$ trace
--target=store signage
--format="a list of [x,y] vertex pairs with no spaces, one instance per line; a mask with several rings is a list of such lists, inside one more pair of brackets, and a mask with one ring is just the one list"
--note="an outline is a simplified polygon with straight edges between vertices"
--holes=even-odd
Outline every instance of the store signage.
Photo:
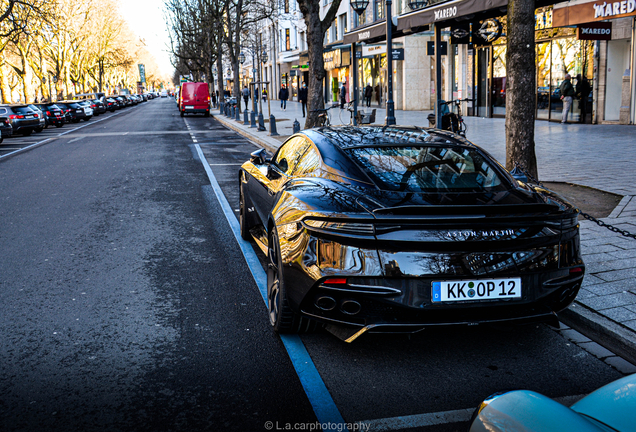
[[372,36],[371,35],[370,31],[366,31],[358,33],[358,41],[360,41],[368,39]]
[[392,60],[397,61],[403,61],[404,59],[404,49],[402,48],[393,48],[391,52]]
[[435,10],[434,13],[434,20],[436,21],[443,20],[457,16],[457,6],[453,6],[453,7],[444,8],[444,9]]
[[371,46],[363,46],[362,49],[363,57],[369,57],[381,54],[385,54],[386,52],[386,45],[373,45]]
[[632,16],[636,16],[636,0],[608,1],[601,2],[597,0],[578,4],[572,6],[556,8],[553,9],[553,27],[561,27],[587,23],[601,21],[608,19],[618,18]]
[[599,22],[597,23],[581,24],[577,26],[577,38],[580,40],[611,40],[612,28],[612,22]]
[[624,0],[619,2],[603,2],[602,4],[598,3],[593,4],[595,15],[594,13],[594,18],[604,18],[628,14],[634,12],[636,9],[636,0]]

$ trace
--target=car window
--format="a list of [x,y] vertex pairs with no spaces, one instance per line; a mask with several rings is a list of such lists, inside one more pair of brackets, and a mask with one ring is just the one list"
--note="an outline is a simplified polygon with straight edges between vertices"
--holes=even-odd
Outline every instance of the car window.
[[381,189],[410,192],[433,192],[443,190],[474,191],[503,189],[503,182],[489,161],[477,151],[469,148],[459,147],[424,147],[414,146],[412,147],[371,147],[346,149],[347,153],[361,166],[378,185]]
[[302,156],[310,145],[308,141],[302,137],[294,137],[285,143],[278,151],[274,160],[279,169],[287,175],[290,176]]
[[16,114],[31,114],[34,112],[27,106],[23,106],[21,107],[14,107],[13,110]]
[[0,108],[0,114],[5,114],[7,113],[7,109],[3,108]]
[[309,175],[319,169],[321,165],[321,159],[319,154],[316,148],[311,144],[309,148],[301,158],[297,165],[296,169],[294,173],[295,176],[305,176]]

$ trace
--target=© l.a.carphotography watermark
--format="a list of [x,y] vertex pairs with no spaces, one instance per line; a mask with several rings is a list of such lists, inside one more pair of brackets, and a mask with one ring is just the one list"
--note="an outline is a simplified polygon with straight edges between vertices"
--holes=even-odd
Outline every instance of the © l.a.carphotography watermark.
[[342,432],[346,430],[353,432],[361,431],[368,432],[370,425],[361,422],[359,423],[337,423],[327,422],[323,423],[319,422],[295,423],[284,423],[268,421],[263,425],[267,431],[331,431]]

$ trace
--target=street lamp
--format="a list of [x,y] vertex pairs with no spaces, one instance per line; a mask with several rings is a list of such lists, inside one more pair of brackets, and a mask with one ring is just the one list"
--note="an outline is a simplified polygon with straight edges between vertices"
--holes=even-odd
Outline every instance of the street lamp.
[[245,62],[246,58],[245,54],[242,51],[239,56],[239,60],[242,65]]
[[[385,0],[386,20],[386,35],[387,41],[386,45],[387,65],[387,90],[388,96],[386,104],[387,114],[384,124],[388,126],[396,124],[394,109],[393,92],[393,81],[392,48],[392,19],[391,12],[392,0]],[[369,0],[351,0],[350,5],[359,15],[364,12],[369,3]]]
[[267,63],[268,59],[267,51],[263,50],[261,55],[262,63]]
[[350,4],[353,10],[359,15],[361,15],[366,9],[369,3],[369,0],[351,0]]
[[408,4],[411,9],[414,10],[419,9],[427,5],[428,4],[428,0],[409,0]]

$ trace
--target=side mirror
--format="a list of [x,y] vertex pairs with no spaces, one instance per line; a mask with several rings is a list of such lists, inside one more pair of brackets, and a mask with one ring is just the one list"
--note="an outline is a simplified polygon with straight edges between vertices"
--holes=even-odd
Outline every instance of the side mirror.
[[259,150],[252,152],[250,156],[250,160],[253,164],[258,165],[263,165],[268,163],[272,160],[268,157],[268,152],[264,149],[259,149]]

